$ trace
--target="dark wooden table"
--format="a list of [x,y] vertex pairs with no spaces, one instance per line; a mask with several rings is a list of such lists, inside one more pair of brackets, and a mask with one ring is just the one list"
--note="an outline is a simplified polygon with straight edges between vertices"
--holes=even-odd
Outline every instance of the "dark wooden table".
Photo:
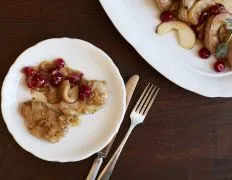
[[[131,104],[133,105],[147,82],[156,83],[162,88],[157,100],[144,124],[140,126],[134,131],[123,152],[112,176],[112,180],[168,180],[172,179],[179,180],[227,180],[232,179],[232,100],[219,98],[211,99],[203,97],[187,91],[177,86],[158,73],[144,61],[116,30],[97,0],[0,0],[0,47],[1,57],[0,62],[1,84],[9,68],[19,54],[28,47],[44,39],[56,37],[65,37],[80,38],[90,42],[104,50],[114,61],[120,70],[125,81],[132,75],[136,73],[140,75],[141,79]],[[80,180],[85,179],[92,164],[94,156],[80,162],[63,164],[46,162],[33,156],[19,147],[7,130],[5,123],[1,116],[0,123],[0,180],[7,180]],[[127,113],[112,151],[116,148],[129,126],[129,117]]]

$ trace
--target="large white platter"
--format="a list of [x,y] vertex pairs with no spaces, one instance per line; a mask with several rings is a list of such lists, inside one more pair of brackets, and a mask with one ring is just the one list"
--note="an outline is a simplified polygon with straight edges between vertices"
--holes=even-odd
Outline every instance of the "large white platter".
[[163,75],[170,80],[181,87],[204,96],[211,97],[232,97],[232,72],[228,71],[221,74],[214,73],[212,66],[215,61],[213,57],[207,60],[202,60],[197,56],[197,52],[200,47],[199,43],[195,48],[190,51],[181,48],[178,44],[178,40],[174,32],[164,36],[158,36],[155,32],[157,25],[160,23],[159,18],[159,11],[155,4],[155,0],[100,0],[100,2],[113,23],[119,31],[124,37],[137,51],[148,63]]
[[[59,39],[51,39],[43,41],[28,49],[22,53],[11,67],[4,81],[2,89],[2,104],[1,102],[2,113],[8,129],[14,138],[21,147],[38,157],[45,160],[63,162],[78,161],[86,158],[100,150],[107,145],[112,138],[117,133],[123,118],[125,110],[125,87],[121,75],[111,59],[101,50],[87,42],[76,39],[61,38]],[[53,144],[37,138],[30,134],[25,127],[24,121],[19,112],[19,107],[20,103],[31,99],[30,91],[24,86],[24,75],[20,72],[23,67],[28,66],[36,66],[43,60],[51,60],[59,57],[63,58],[69,66],[76,70],[80,70],[85,73],[85,78],[89,79],[106,80],[109,94],[109,97],[107,102],[103,108],[92,115],[81,116],[80,124],[76,127],[71,127],[69,131],[63,139],[58,143]]]

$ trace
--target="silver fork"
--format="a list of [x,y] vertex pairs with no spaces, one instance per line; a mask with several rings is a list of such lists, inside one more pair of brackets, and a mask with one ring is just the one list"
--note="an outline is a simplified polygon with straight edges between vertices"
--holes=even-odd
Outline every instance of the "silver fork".
[[155,87],[149,83],[143,92],[132,111],[130,115],[131,120],[131,124],[129,129],[127,133],[116,151],[106,166],[101,173],[98,178],[98,180],[108,180],[110,177],[112,173],[120,154],[126,142],[135,126],[143,122],[157,95],[160,89],[160,88]]

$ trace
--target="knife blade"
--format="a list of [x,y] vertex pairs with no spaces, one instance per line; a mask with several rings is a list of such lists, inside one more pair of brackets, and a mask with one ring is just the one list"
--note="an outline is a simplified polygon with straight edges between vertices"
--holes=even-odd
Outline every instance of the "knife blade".
[[[100,168],[104,158],[107,156],[111,148],[116,136],[115,136],[107,146],[97,153],[97,158],[95,158],[94,162],[86,180],[95,180],[98,172]],[[126,110],[130,102],[132,96],[139,80],[139,76],[138,75],[134,75],[127,81],[126,86]]]

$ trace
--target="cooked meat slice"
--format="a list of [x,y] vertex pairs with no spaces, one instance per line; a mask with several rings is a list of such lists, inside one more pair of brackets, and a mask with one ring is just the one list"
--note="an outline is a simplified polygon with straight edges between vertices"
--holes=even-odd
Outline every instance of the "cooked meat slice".
[[229,31],[226,26],[226,25],[222,26],[221,26],[219,30],[218,37],[219,35],[219,41],[221,42],[225,42],[226,41],[228,37]]
[[167,10],[169,9],[174,1],[175,0],[156,0],[156,2],[158,6],[162,11]]
[[232,67],[232,43],[230,43],[230,47],[229,52],[227,58],[228,63],[231,69]]
[[37,90],[32,90],[31,93],[32,93],[32,97],[36,100],[42,102],[47,103],[47,98],[43,92],[35,91]]
[[52,103],[48,102],[48,98],[45,96],[44,92],[36,91],[32,91],[32,96],[34,100],[45,103],[47,106],[55,111],[60,111],[59,108],[59,103],[55,104],[50,104]]
[[61,98],[59,94],[59,89],[54,87],[50,87],[46,88],[42,88],[38,90],[33,90],[32,92],[32,96],[39,101],[47,102],[51,104],[55,104],[60,102],[61,100]]
[[196,25],[198,24],[199,18],[203,11],[208,8],[214,5],[215,5],[215,1],[214,3],[213,0],[200,0],[196,2],[190,10],[188,14],[189,20],[191,24]]
[[40,138],[44,139],[53,143],[57,142],[64,136],[68,129],[69,122],[66,119],[62,118],[58,118],[61,116],[61,112],[57,111],[55,111],[47,106],[45,103],[34,100],[23,103],[21,106],[21,113],[25,120],[26,126],[29,131],[30,132],[34,135]]
[[57,88],[53,87],[49,87],[49,89],[46,93],[45,91],[45,95],[47,98],[48,103],[53,104],[59,103],[61,100],[61,98],[59,94],[59,90]]
[[171,11],[174,17],[178,17],[180,6],[180,2],[179,1],[175,1],[171,6],[169,10],[170,11]]
[[32,123],[29,123],[33,121],[32,105],[32,102],[30,101],[26,102],[24,102],[20,107],[20,112],[25,119],[26,121],[25,120],[27,127],[31,125],[28,125]]
[[92,114],[94,113],[101,108],[100,106],[92,105],[88,105],[83,102],[79,102],[79,101],[75,103],[71,104],[67,103],[63,101],[61,101],[60,104],[60,109],[63,113],[67,115],[74,116],[74,117],[86,114]]
[[87,104],[90,105],[92,105],[101,106],[105,104],[108,96],[106,85],[106,82],[104,81],[91,80],[90,82],[89,80],[89,86],[92,87],[93,90],[91,95],[89,99],[87,100]]
[[172,5],[171,4],[170,11],[175,12],[179,11],[179,7],[180,5],[179,1],[175,1]]
[[224,27],[225,25],[225,20],[228,18],[232,18],[232,15],[230,13],[226,12],[223,12],[215,16],[213,16],[209,18],[206,24],[205,34],[204,43],[206,47],[207,47],[210,52],[214,54],[218,45],[220,42],[220,38],[219,34],[221,27]]

